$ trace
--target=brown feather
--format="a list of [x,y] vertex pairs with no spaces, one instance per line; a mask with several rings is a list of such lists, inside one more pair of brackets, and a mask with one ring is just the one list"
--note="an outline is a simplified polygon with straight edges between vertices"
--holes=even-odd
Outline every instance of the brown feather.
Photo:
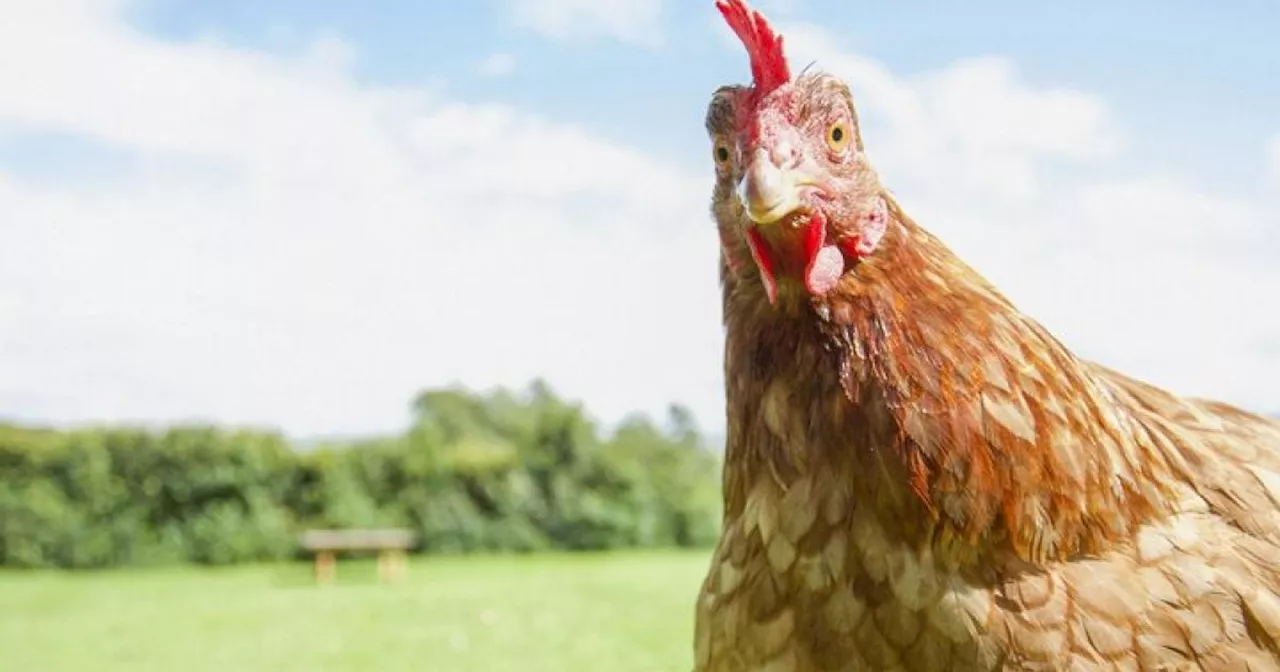
[[[722,269],[728,435],[724,476],[725,526],[698,600],[695,634],[696,671],[750,670],[1280,670],[1280,424],[1215,401],[1184,399],[1076,356],[906,215],[883,188],[870,194],[888,205],[890,226],[878,249],[849,268],[836,288],[820,298],[788,293],[772,306],[755,275],[726,261],[740,253],[743,214],[731,188],[738,175],[725,168],[712,203],[725,245]],[[718,138],[737,115],[721,109],[707,125]],[[829,83],[809,85],[812,96],[830,95]],[[858,184],[879,184],[870,172]]]

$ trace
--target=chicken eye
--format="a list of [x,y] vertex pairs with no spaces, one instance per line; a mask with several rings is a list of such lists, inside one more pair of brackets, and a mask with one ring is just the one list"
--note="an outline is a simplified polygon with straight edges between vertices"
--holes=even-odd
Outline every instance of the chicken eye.
[[842,152],[847,148],[850,138],[847,126],[844,121],[837,121],[830,126],[827,133],[827,141],[829,148],[833,151],[838,153]]
[[718,164],[727,164],[731,156],[731,154],[727,146],[718,143],[713,150],[714,158]]

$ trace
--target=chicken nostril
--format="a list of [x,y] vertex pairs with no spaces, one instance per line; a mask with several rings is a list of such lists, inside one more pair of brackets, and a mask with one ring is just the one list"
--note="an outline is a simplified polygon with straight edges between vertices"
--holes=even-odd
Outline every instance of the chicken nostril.
[[776,143],[770,148],[769,153],[770,158],[775,165],[781,168],[788,168],[793,167],[798,163],[799,157],[799,152],[794,144],[785,140]]

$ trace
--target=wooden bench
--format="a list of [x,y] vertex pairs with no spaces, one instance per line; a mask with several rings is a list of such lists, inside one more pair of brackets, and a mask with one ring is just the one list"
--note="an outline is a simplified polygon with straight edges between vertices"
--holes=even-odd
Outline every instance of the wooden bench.
[[342,530],[307,530],[301,536],[301,545],[314,554],[314,572],[317,583],[323,585],[332,583],[336,575],[336,553],[343,551],[376,551],[378,555],[377,567],[379,580],[383,582],[395,581],[402,578],[406,570],[406,553],[416,542],[416,535],[409,529],[346,529]]

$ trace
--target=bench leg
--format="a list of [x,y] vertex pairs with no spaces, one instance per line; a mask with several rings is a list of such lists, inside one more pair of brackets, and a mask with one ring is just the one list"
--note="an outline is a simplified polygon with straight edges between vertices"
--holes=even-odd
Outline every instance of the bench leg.
[[316,553],[314,564],[314,573],[317,584],[322,585],[327,585],[333,583],[336,573],[336,560],[333,552],[329,551],[321,551]]
[[401,550],[395,550],[392,555],[393,565],[393,575],[396,580],[403,579],[407,571],[407,555],[405,551]]
[[402,551],[396,550],[384,550],[379,552],[378,557],[378,573],[380,581],[385,582],[393,582],[401,580],[405,573],[405,555]]

